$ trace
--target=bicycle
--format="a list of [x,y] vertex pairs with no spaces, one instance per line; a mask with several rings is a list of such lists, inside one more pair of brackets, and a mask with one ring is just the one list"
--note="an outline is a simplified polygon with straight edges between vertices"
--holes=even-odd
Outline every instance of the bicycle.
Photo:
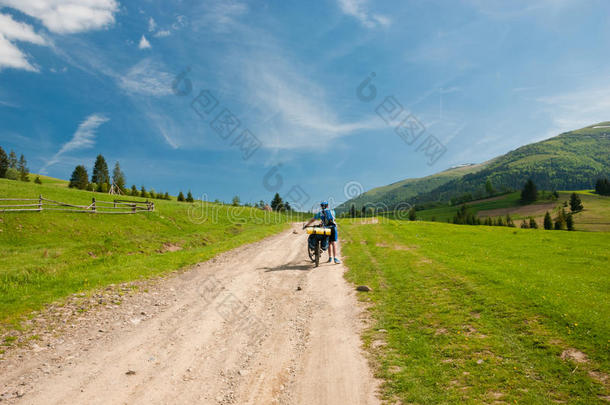
[[329,236],[331,233],[331,229],[329,228],[318,225],[319,226],[312,226],[304,227],[309,235],[308,240],[308,254],[310,259],[315,265],[315,267],[318,267],[320,262],[320,258],[322,251],[326,251],[328,248]]

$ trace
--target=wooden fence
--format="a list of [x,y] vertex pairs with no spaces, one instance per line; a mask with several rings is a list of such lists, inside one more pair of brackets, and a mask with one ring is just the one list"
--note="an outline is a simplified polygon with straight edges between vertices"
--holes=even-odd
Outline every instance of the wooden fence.
[[66,203],[43,198],[41,194],[38,199],[14,198],[0,198],[0,213],[9,212],[30,212],[53,211],[107,214],[132,214],[140,212],[151,212],[155,210],[154,202],[147,201],[114,200],[113,202],[107,201],[98,201],[93,197],[91,204],[86,206]]

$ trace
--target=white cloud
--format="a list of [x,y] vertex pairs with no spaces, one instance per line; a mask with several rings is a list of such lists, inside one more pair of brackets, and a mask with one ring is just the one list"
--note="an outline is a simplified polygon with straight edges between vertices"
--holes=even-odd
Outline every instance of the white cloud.
[[[340,118],[334,107],[329,104],[325,90],[305,75],[290,61],[276,54],[272,57],[263,55],[247,57],[249,68],[245,73],[245,87],[240,93],[245,98],[244,103],[250,104],[261,117],[258,121],[264,123],[259,134],[264,147],[274,149],[318,148],[321,141],[325,142],[342,137],[351,135],[359,131],[379,129],[387,126],[378,116],[370,114],[350,120]],[[240,62],[234,66],[243,66]]]
[[127,73],[118,79],[119,86],[128,93],[134,95],[159,96],[163,96],[171,94],[171,85],[174,75],[166,72],[158,64],[147,58],[132,66]]
[[26,55],[11,41],[20,41],[32,43],[39,45],[46,45],[45,39],[34,31],[33,27],[27,24],[15,21],[10,15],[4,14],[0,14],[0,70],[4,67],[22,69],[30,71],[38,71],[27,59]]
[[157,26],[155,21],[153,17],[150,17],[148,23],[148,28],[149,32],[153,32],[155,31]]
[[60,149],[45,165],[41,170],[41,174],[44,174],[49,167],[59,162],[63,154],[71,151],[85,149],[93,147],[95,143],[96,130],[104,123],[110,120],[101,114],[92,114],[87,117],[78,127],[72,138],[60,148]]
[[0,6],[5,6],[13,8],[42,21],[46,28],[53,32],[63,34],[81,32],[105,27],[114,23],[114,13],[118,11],[119,5],[116,0],[0,0]]
[[150,49],[151,47],[151,45],[144,35],[142,35],[141,39],[138,46],[140,50],[141,49]]
[[161,37],[166,37],[170,35],[172,33],[168,30],[160,30],[154,34],[154,37],[160,38]]
[[374,28],[378,26],[388,26],[391,24],[391,20],[386,16],[369,13],[366,0],[338,0],[339,5],[344,14],[351,16],[357,19],[367,28]]
[[543,111],[547,112],[554,126],[547,132],[546,136],[554,136],[560,133],[580,128],[608,120],[608,111],[610,111],[610,100],[607,96],[610,91],[610,86],[604,87],[597,81],[595,87],[588,89],[582,89],[538,98],[536,101],[542,103]]

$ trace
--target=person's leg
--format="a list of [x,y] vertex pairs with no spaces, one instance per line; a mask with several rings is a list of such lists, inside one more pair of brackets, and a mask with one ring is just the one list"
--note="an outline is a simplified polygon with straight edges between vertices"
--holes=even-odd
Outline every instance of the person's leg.
[[337,257],[336,256],[336,248],[335,241],[330,240],[329,254],[331,258]]

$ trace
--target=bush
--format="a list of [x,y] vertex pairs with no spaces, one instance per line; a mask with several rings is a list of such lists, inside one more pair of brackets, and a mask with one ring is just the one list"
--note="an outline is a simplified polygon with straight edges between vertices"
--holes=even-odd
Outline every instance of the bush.
[[530,217],[529,222],[529,228],[533,229],[537,229],[538,227],[538,226],[534,218]]
[[17,169],[13,168],[8,168],[6,171],[6,178],[12,180],[18,180],[19,178],[19,173]]

